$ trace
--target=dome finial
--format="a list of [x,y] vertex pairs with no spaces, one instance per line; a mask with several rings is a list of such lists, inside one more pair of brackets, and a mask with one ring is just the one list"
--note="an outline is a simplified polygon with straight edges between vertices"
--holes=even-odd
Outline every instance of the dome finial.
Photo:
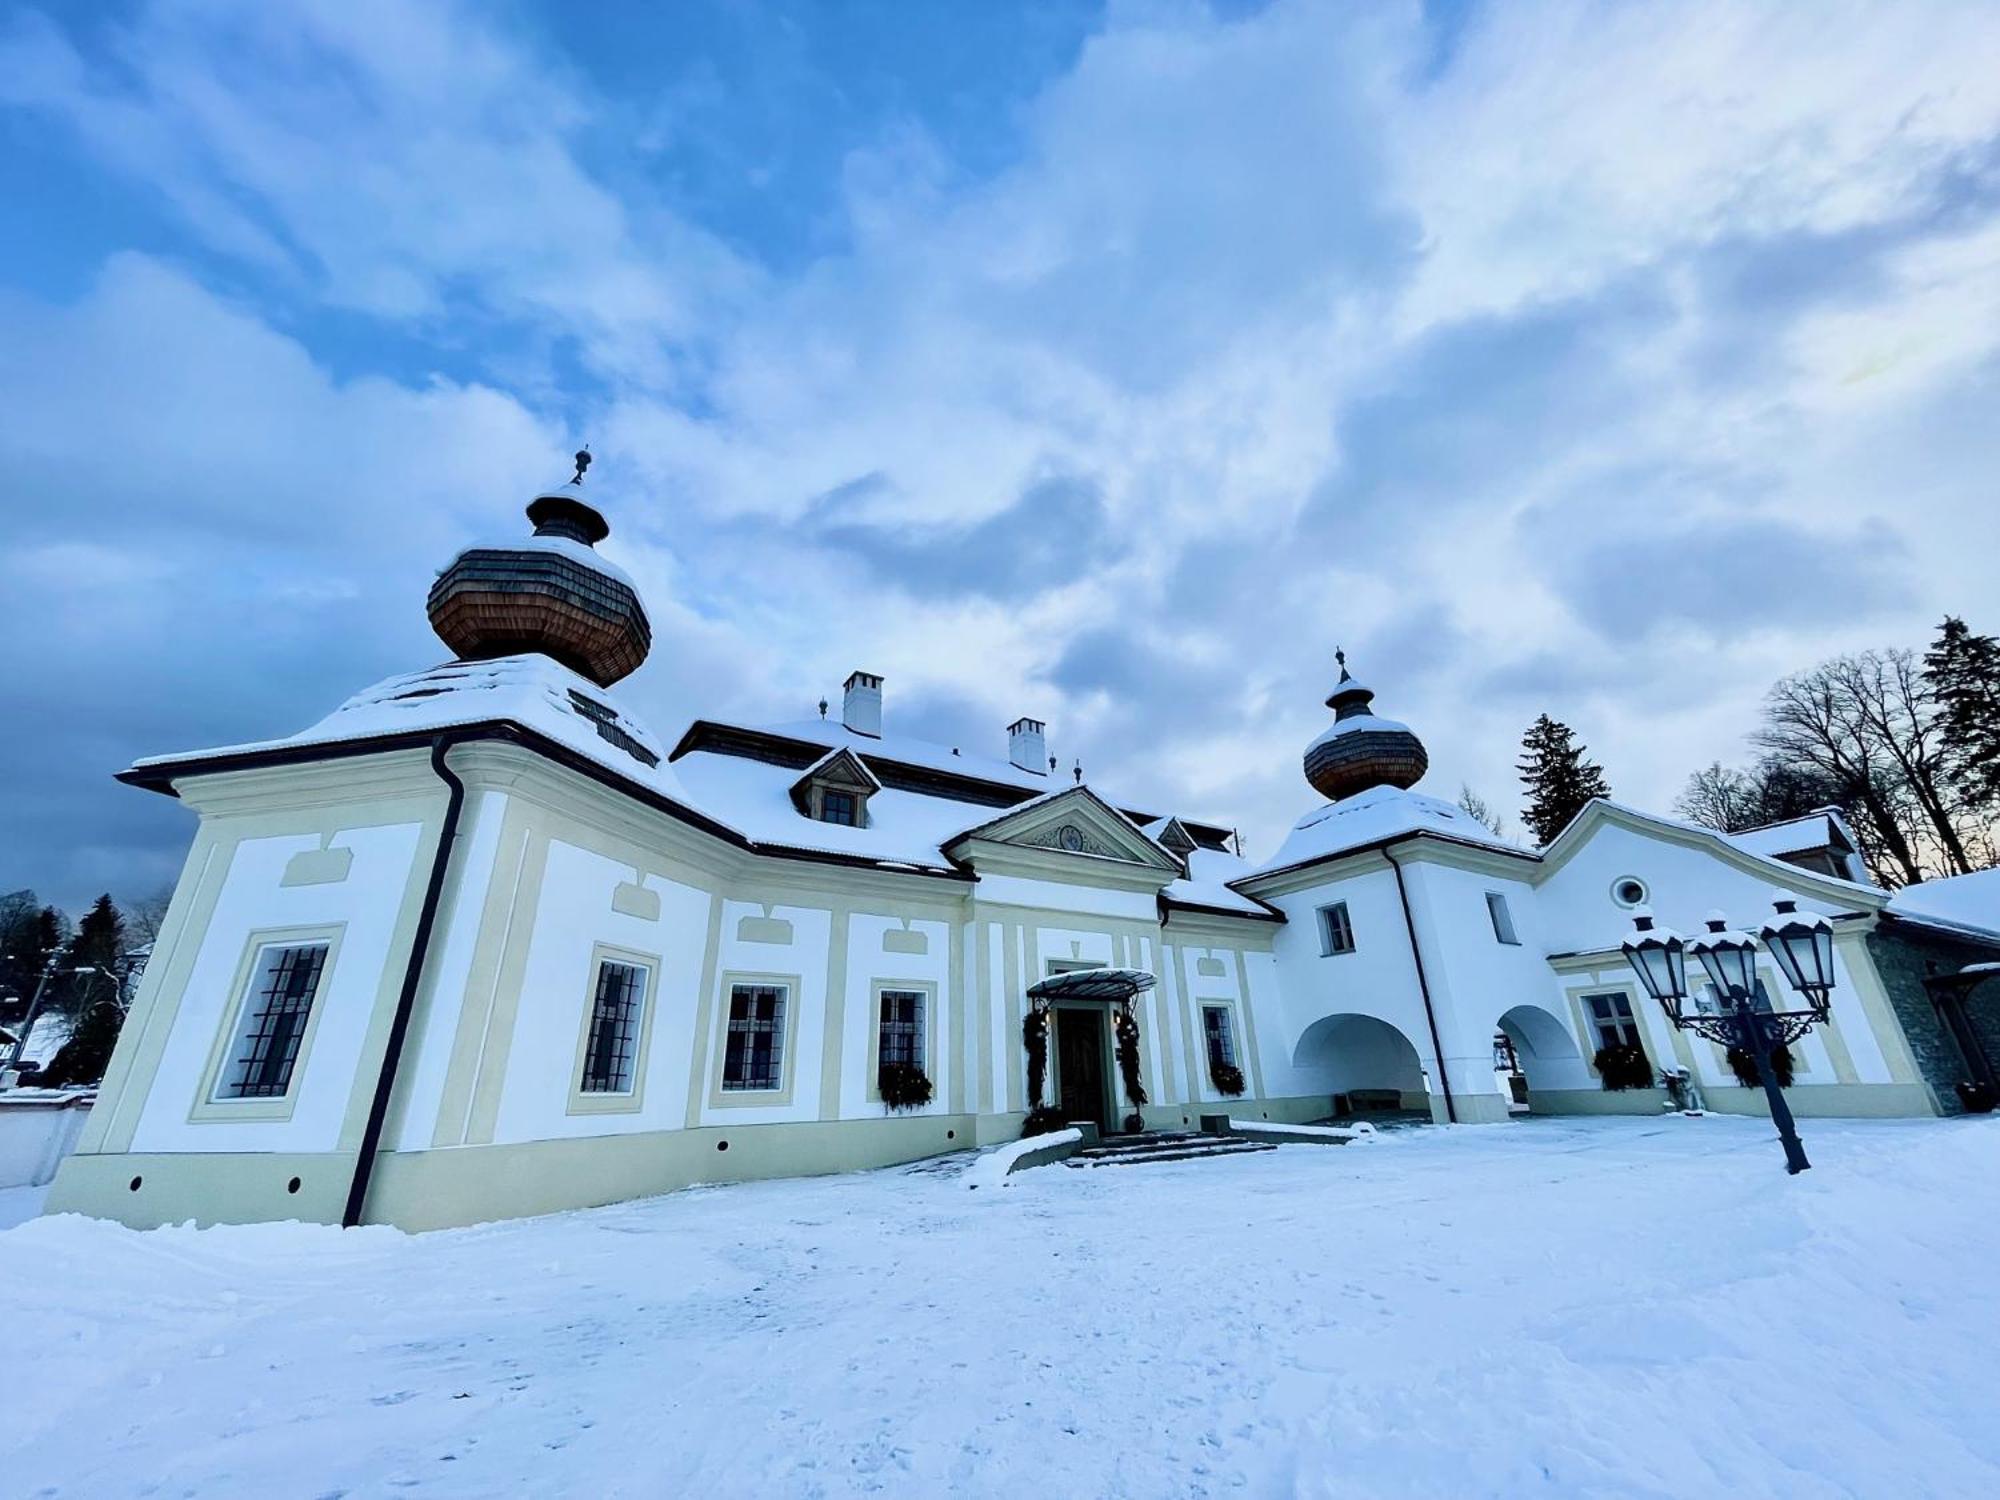
[[580,487],[584,480],[586,472],[592,461],[592,456],[586,444],[574,454],[575,472],[573,477],[566,483]]
[[1373,692],[1365,683],[1355,680],[1347,667],[1344,648],[1335,652],[1341,679],[1325,701],[1335,712],[1335,723],[1312,742],[1305,753],[1304,768],[1308,782],[1333,802],[1383,784],[1407,789],[1423,776],[1428,766],[1428,755],[1420,740],[1406,725],[1376,715],[1372,709]]

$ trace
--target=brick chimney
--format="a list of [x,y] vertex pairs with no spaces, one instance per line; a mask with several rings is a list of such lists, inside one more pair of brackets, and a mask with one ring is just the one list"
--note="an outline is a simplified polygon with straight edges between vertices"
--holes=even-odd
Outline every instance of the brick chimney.
[[882,693],[883,677],[856,669],[846,680],[844,687],[842,722],[849,731],[877,738],[882,735]]
[[1008,760],[1018,768],[1046,776],[1049,771],[1044,722],[1024,716],[1008,727]]

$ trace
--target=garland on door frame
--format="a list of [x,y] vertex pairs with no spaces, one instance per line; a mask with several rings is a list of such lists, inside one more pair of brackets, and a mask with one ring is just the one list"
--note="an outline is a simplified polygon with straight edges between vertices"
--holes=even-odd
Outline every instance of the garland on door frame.
[[1127,1006],[1119,1011],[1115,1019],[1116,1055],[1128,1101],[1136,1108],[1144,1106],[1150,1101],[1141,1079],[1138,1045],[1139,1037],[1139,1025]]
[[1027,1088],[1030,1111],[1039,1110],[1043,1104],[1043,1092],[1046,1080],[1048,1051],[1048,1012],[1046,1008],[1036,1007],[1029,1010],[1023,1020],[1022,1034],[1028,1060]]

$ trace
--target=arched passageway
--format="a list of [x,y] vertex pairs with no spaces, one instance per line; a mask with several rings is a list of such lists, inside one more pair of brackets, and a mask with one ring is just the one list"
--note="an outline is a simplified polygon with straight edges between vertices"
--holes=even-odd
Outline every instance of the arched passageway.
[[1593,1081],[1573,1034],[1553,1014],[1535,1005],[1521,1005],[1508,1010],[1498,1021],[1495,1042],[1495,1074],[1503,1096],[1508,1097],[1513,1113],[1532,1111],[1537,1091],[1570,1090],[1593,1087]]
[[1420,1055],[1410,1039],[1389,1023],[1359,1013],[1342,1013],[1319,1018],[1302,1034],[1293,1054],[1293,1064],[1313,1079],[1311,1091],[1332,1095],[1335,1115],[1391,1114],[1405,1111],[1430,1115],[1427,1080]]

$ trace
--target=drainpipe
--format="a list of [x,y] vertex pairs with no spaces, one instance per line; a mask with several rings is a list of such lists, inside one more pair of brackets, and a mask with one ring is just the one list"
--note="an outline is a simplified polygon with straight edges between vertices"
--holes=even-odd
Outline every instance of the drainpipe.
[[446,765],[446,754],[460,739],[453,734],[440,734],[430,743],[430,769],[448,787],[448,800],[400,992],[392,1021],[343,1216],[342,1227],[357,1227],[361,1220],[395,1082],[427,956],[464,801],[465,785]]
[[1402,867],[1386,845],[1381,851],[1394,870],[1411,949],[1443,1092],[1448,1122],[1457,1123],[1455,1104],[1448,1075],[1448,1067],[1442,1053],[1441,1039]]

